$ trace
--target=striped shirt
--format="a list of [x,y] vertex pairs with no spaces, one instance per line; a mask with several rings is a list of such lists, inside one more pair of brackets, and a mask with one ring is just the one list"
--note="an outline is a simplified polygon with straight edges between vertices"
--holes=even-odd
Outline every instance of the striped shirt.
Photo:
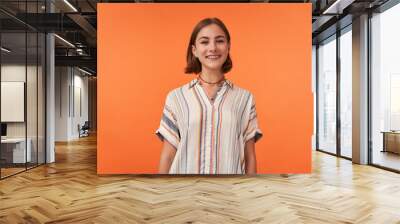
[[169,171],[170,174],[245,174],[245,169],[244,148],[247,141],[253,138],[257,141],[262,135],[262,133],[258,126],[254,97],[250,92],[238,87],[228,80],[225,81],[216,96],[214,102],[210,101],[207,96],[205,91],[197,79],[193,79],[190,83],[175,89],[168,93],[166,100],[160,125],[155,133],[163,140],[165,139],[175,147],[176,153]]

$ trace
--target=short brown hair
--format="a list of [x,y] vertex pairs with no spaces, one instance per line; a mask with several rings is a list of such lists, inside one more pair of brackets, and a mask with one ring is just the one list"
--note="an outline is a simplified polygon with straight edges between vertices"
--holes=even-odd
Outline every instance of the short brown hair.
[[[209,25],[214,24],[218,25],[223,31],[225,33],[227,40],[228,44],[230,44],[230,35],[228,30],[225,25],[220,19],[216,18],[206,18],[202,20],[194,27],[194,28],[191,35],[187,50],[187,65],[184,72],[188,74],[193,73],[197,74],[201,72],[202,68],[199,59],[194,56],[192,52],[192,45],[195,45],[196,38],[201,29]],[[230,56],[229,52],[227,58],[222,67],[222,73],[226,73],[230,71],[232,67],[232,61],[230,57]]]

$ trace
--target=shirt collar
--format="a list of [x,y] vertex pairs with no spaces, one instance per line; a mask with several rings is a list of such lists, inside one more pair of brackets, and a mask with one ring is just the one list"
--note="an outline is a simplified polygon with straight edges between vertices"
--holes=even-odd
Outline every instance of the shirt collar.
[[197,78],[192,80],[191,80],[189,84],[189,89],[191,89],[194,85],[198,83],[198,79]]
[[[196,77],[195,79],[191,80],[189,84],[189,89],[193,87],[194,86],[199,83],[199,81]],[[229,88],[233,88],[233,84],[230,80],[226,79],[225,82]]]

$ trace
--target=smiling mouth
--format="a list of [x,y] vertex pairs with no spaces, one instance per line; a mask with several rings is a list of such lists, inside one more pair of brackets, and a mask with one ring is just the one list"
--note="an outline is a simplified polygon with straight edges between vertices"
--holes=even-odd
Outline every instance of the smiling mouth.
[[205,57],[208,59],[217,59],[221,57],[220,55],[210,55]]

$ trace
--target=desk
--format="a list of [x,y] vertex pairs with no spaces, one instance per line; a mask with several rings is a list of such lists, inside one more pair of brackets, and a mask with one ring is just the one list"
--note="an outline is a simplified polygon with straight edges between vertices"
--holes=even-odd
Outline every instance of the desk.
[[380,132],[383,133],[383,151],[381,152],[390,152],[400,154],[400,132],[390,131],[386,132]]
[[25,138],[7,138],[5,139],[1,139],[1,153],[2,159],[5,159],[6,163],[20,163],[31,162],[31,146],[32,142],[30,138],[27,139],[28,144],[27,145],[26,155],[25,152]]

